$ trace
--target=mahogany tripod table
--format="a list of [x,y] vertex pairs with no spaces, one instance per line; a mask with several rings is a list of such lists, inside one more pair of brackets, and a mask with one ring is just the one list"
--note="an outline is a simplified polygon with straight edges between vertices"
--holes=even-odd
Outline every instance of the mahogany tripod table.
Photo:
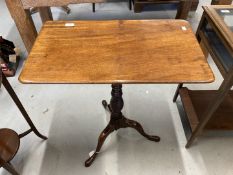
[[59,84],[112,84],[111,100],[109,106],[106,101],[102,102],[104,107],[111,112],[111,118],[109,123],[100,135],[95,153],[85,162],[85,166],[90,166],[98,154],[105,140],[110,133],[121,128],[132,127],[149,140],[157,142],[161,139],[157,136],[152,136],[145,133],[142,126],[138,122],[125,118],[121,111],[123,107],[122,90],[122,84],[171,83],[203,83],[212,82],[214,79],[212,72],[201,50],[188,22],[181,20],[114,20],[110,21],[50,21],[45,23],[39,35],[25,64],[19,79],[22,83]]

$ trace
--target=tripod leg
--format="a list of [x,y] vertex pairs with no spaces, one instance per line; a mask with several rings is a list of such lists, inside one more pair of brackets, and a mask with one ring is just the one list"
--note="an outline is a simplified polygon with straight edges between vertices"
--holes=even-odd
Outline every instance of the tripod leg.
[[102,132],[99,137],[98,142],[96,149],[94,153],[91,157],[86,160],[85,165],[87,167],[88,167],[92,164],[99,152],[105,140],[108,136],[108,135],[114,131],[114,127],[112,127],[109,123],[107,126]]
[[145,132],[143,128],[140,123],[139,123],[136,121],[125,118],[124,118],[123,122],[124,121],[123,125],[126,125],[123,127],[128,127],[133,128],[138,131],[141,135],[145,137],[149,140],[153,141],[158,142],[160,141],[160,137],[156,136],[153,136],[149,135],[146,133]]

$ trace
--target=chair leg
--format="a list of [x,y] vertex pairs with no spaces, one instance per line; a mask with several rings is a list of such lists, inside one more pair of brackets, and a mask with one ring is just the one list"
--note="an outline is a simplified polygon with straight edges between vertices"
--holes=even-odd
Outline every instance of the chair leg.
[[132,2],[133,1],[129,0],[129,9],[131,12],[132,8]]
[[176,19],[185,19],[183,20],[187,19],[189,12],[191,8],[192,2],[191,0],[187,0],[185,1],[180,1],[177,11]]
[[95,3],[92,3],[92,9],[94,13],[95,11]]
[[44,136],[37,130],[37,129],[31,120],[28,114],[22,104],[15,92],[8,81],[4,74],[1,71],[2,75],[2,82],[4,86],[15,103],[18,108],[29,125],[34,133],[39,137],[42,139],[46,140],[48,138]]
[[176,91],[173,98],[173,102],[176,102],[177,98],[179,94],[179,89],[182,88],[183,84],[181,82],[177,87]]
[[7,162],[9,163],[4,163],[3,166],[4,170],[5,169],[13,175],[19,175],[19,174],[11,164],[12,163]]
[[68,6],[62,6],[62,8],[61,6],[62,10],[68,14],[70,14],[71,10]]

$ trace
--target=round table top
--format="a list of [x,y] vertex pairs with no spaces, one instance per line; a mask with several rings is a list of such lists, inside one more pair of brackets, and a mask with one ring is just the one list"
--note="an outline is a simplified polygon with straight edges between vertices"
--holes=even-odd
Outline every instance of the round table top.
[[[2,128],[4,129],[0,129],[0,158],[6,162],[8,162],[13,159],[19,148],[20,143],[20,139],[18,135],[15,131],[11,130],[12,129]],[[2,164],[0,160],[0,165],[1,167],[1,163]]]

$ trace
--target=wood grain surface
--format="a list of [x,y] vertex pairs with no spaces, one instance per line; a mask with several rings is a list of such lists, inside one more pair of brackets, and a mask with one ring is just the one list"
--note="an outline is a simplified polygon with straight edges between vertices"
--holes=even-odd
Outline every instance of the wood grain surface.
[[23,41],[28,52],[29,53],[34,43],[37,36],[37,32],[34,24],[29,10],[25,10],[21,1],[22,0],[6,0],[6,4],[11,15],[17,27],[21,37]]
[[[202,52],[189,23],[183,20],[114,20],[112,21],[50,21],[46,22],[41,31],[25,64],[19,79],[22,83],[83,83],[87,84],[92,83],[167,83],[205,83],[214,81],[214,76]],[[66,27],[65,23],[74,23],[75,27]]]
[[[7,162],[11,161],[17,152],[19,148],[20,142],[20,140],[16,132],[10,129],[4,128],[2,129],[0,129],[0,158],[6,162]],[[0,162],[0,167],[1,167],[3,162]]]

